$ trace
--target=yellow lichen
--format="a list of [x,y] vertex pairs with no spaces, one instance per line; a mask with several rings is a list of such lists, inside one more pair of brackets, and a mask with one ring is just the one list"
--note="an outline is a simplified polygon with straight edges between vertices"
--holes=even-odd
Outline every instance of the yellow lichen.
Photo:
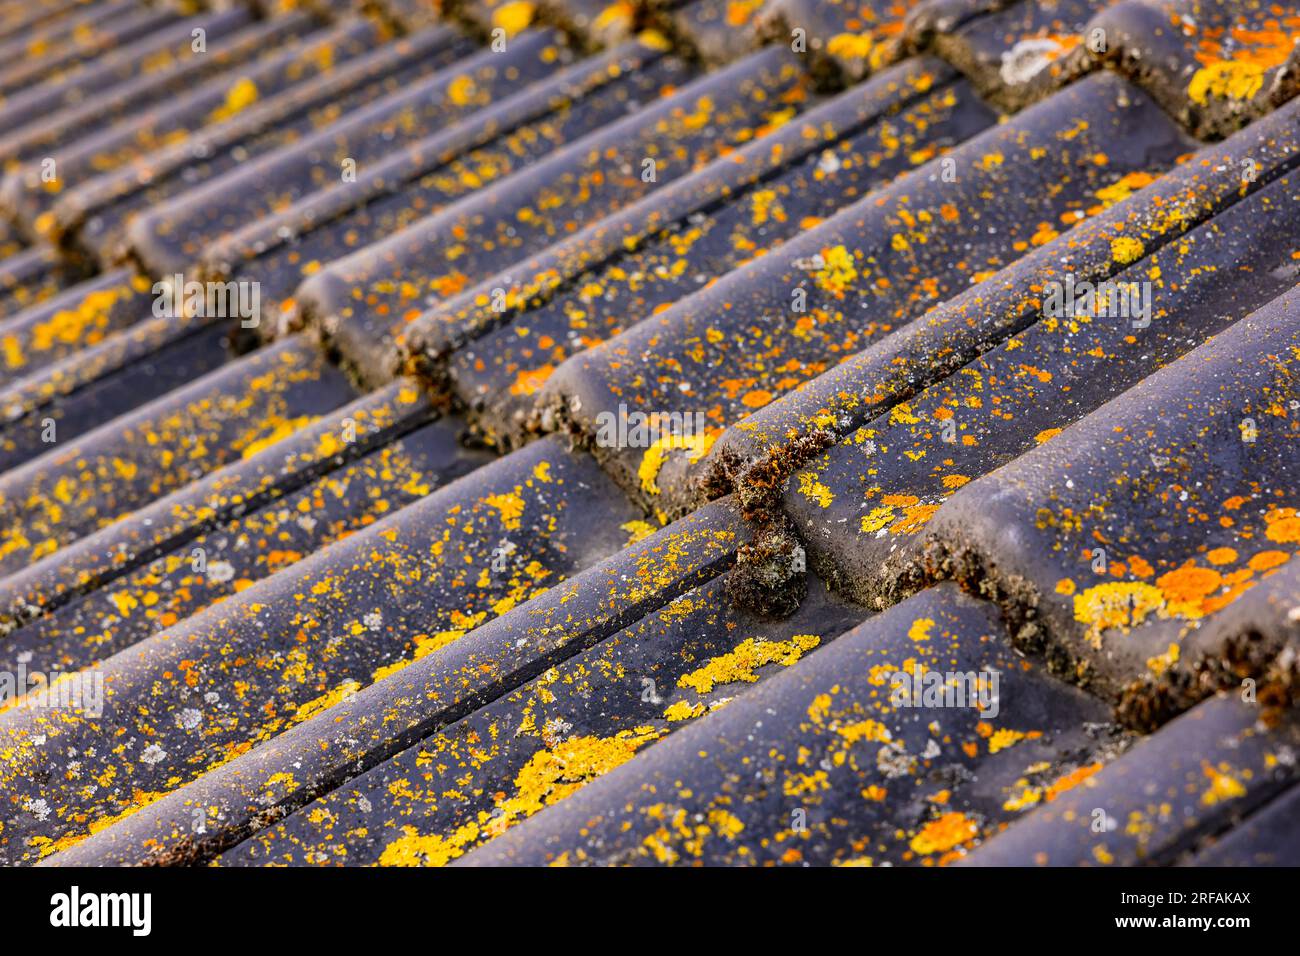
[[1233,61],[1221,61],[1199,69],[1189,83],[1188,94],[1192,101],[1203,106],[1208,105],[1210,98],[1243,101],[1252,99],[1264,85],[1265,69],[1256,63]]
[[793,636],[789,641],[771,641],[748,638],[730,652],[714,658],[703,666],[679,678],[678,686],[693,688],[697,693],[708,694],[715,686],[736,682],[757,682],[756,669],[775,662],[788,666],[794,663],[806,652],[821,643],[817,635],[803,634]]

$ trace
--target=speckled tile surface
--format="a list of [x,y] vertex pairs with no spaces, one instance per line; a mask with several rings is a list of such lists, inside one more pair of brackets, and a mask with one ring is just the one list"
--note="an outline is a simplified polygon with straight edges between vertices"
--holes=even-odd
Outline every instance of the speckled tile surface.
[[0,0],[0,863],[15,866],[1211,866],[1299,865],[1296,688],[1300,687],[1300,112],[1295,5],[1244,0],[318,0],[314,1]]

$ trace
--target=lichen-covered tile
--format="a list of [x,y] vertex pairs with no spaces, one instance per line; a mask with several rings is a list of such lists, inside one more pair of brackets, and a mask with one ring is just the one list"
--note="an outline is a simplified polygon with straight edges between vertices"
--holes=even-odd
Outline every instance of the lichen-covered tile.
[[[1017,110],[1070,83],[1094,64],[1084,47],[1084,31],[1091,17],[1106,6],[1106,0],[1026,0],[965,20],[953,29],[935,31],[928,39],[934,51],[970,77],[979,91],[991,101],[1008,110]],[[945,15],[921,19],[916,9],[908,27],[921,31],[947,19]],[[978,9],[996,5],[987,0],[969,0],[969,5]]]
[[75,438],[193,381],[231,360],[231,323],[189,315],[182,317],[154,317],[151,308],[148,317],[138,319],[99,343],[75,352],[27,377],[19,378],[0,388],[0,473],[48,452],[52,443]]
[[152,313],[152,281],[127,268],[120,268],[95,276],[52,296],[43,302],[14,313],[0,320],[0,383],[4,385],[39,372],[83,350],[96,346],[113,333]]
[[449,204],[509,176],[596,129],[623,117],[636,106],[689,82],[697,74],[682,60],[668,55],[642,37],[606,54],[584,60],[495,104],[489,105],[447,130],[416,143],[386,161],[360,168],[355,182],[313,194],[293,206],[215,242],[205,258],[205,269],[213,274],[258,280],[267,314],[288,315],[296,286],[330,261],[344,257],[397,232]]
[[[3,796],[0,859],[29,862],[57,848],[60,838],[76,839],[215,768],[421,656],[435,655],[467,632],[623,547],[637,514],[588,457],[568,452],[557,441],[543,441],[479,469],[357,533],[96,665],[89,673],[103,675],[103,707],[49,708],[32,699],[0,713],[0,780]],[[49,816],[31,812],[32,800],[45,800],[54,810]]]
[[450,9],[456,17],[475,28],[485,36],[495,40],[508,39],[524,31],[538,19],[541,5],[533,0],[478,0],[472,3],[461,0],[436,0],[442,7]]
[[133,0],[125,0],[119,4],[97,5],[79,16],[63,23],[45,33],[19,38],[0,47],[0,96],[7,97],[36,84],[67,76],[81,68],[84,63],[115,47],[128,44],[178,20],[178,13],[161,5],[155,6],[141,4]]
[[[6,162],[22,154],[12,146],[11,135],[26,124],[42,125],[61,109],[76,106],[118,86],[135,94],[157,88],[159,76],[181,73],[199,75],[202,68],[211,68],[213,61],[207,59],[206,44],[211,41],[214,54],[233,39],[233,35],[254,21],[252,10],[241,4],[227,10],[203,14],[177,21],[92,61],[68,76],[27,89],[0,104],[0,130],[6,134],[6,147],[0,155]],[[196,32],[203,40],[204,52],[196,50]]]
[[118,124],[59,150],[57,189],[39,188],[33,169],[8,175],[2,195],[38,233],[55,237],[76,233],[77,241],[106,261],[113,259],[121,229],[130,214],[182,191],[241,162],[297,139],[459,57],[468,41],[447,28],[390,42],[372,21],[347,21],[215,78],[182,97],[137,114],[130,122]]
[[[968,847],[1052,792],[1065,791],[1096,771],[1097,763],[1121,743],[1101,703],[1053,679],[1010,647],[995,609],[948,586],[932,589],[869,620],[684,729],[648,747],[629,761],[463,858],[471,865],[611,864],[796,865],[892,864],[943,865],[961,857]],[[707,666],[691,676],[708,683],[711,671]]]
[[1062,239],[1029,251],[1024,257],[931,311],[921,322],[913,322],[753,413],[722,434],[707,456],[702,469],[722,488],[739,482],[779,489],[793,469],[829,442],[846,435],[960,367],[1040,318],[1044,286],[1073,274],[1076,283],[1103,281],[1261,188],[1300,163],[1300,101],[1285,106],[1224,142],[1201,150],[1124,199],[1142,181],[1140,177],[1121,180],[1104,194],[1117,202],[1075,226]]
[[785,492],[784,504],[820,569],[859,599],[872,604],[898,587],[897,570],[914,561],[930,517],[955,490],[1058,435],[1062,429],[1293,286],[1300,271],[1300,175],[1291,173],[1120,272],[1100,288],[1076,284],[1070,274],[1041,286],[1042,318],[997,347],[874,420],[793,475]]
[[695,170],[800,113],[811,100],[806,76],[788,50],[766,49],[652,103],[508,179],[367,248],[321,269],[302,284],[295,298],[303,315],[322,329],[351,365],[364,370],[385,368],[396,332],[434,303],[526,257],[530,251],[571,234]]
[[290,40],[301,40],[322,26],[319,19],[306,12],[298,12],[253,23],[228,35],[207,34],[207,53],[188,57],[158,71],[150,71],[133,80],[102,89],[48,113],[53,92],[41,85],[19,94],[0,107],[0,123],[7,133],[0,147],[0,161],[9,172],[18,162],[53,156],[73,142],[87,137],[115,122],[130,122],[146,106],[191,93],[195,84],[249,62]]
[[315,133],[185,192],[170,202],[144,210],[133,220],[127,234],[133,259],[150,275],[167,275],[184,270],[201,258],[213,239],[289,207],[314,191],[354,183],[361,168],[382,161],[412,142],[419,141],[565,66],[571,58],[556,31],[530,31],[513,39],[504,53],[486,49],[420,81],[412,83]]
[[[0,666],[15,673],[21,660],[28,672],[52,673],[83,669],[190,617],[435,491],[438,487],[489,461],[486,453],[470,453],[458,447],[455,421],[432,422],[259,507],[247,507],[223,522],[205,521],[181,545],[135,568],[114,566],[114,576],[95,590],[71,596],[48,613],[0,639]],[[4,597],[26,589],[42,575],[27,573],[5,582]],[[112,526],[85,542],[89,555],[100,554],[105,543],[115,544]],[[180,506],[177,494],[168,504],[173,515]],[[132,516],[127,523],[139,527],[142,516]],[[328,434],[342,444],[342,429]],[[54,597],[41,591],[42,600]]]
[[791,617],[775,622],[747,615],[726,598],[724,580],[716,579],[673,600],[664,608],[546,671],[537,678],[399,754],[224,854],[221,865],[440,865],[458,857],[574,793],[631,758],[646,745],[683,728],[801,658],[860,621],[863,611],[834,602],[819,588]]
[[[345,405],[250,456],[238,459],[156,500],[0,581],[0,632],[7,633],[94,590],[103,589],[115,579],[148,563],[152,557],[178,550],[199,535],[277,501],[312,482],[315,478],[371,453],[428,423],[434,411],[425,394],[410,380],[400,380]],[[464,472],[468,463],[480,462],[482,455],[465,449],[448,456],[439,482]]]
[[[461,399],[474,411],[478,425],[495,441],[508,446],[521,440],[539,391],[551,372],[564,360],[607,339],[810,228],[875,187],[985,128],[995,119],[963,82],[949,82],[952,73],[938,61],[921,59],[894,67],[690,176],[470,290],[414,323],[404,338],[435,380],[447,376]],[[507,310],[497,308],[503,292]]]
[[9,574],[135,509],[242,456],[248,456],[356,397],[353,389],[312,343],[292,338],[232,364],[157,401],[71,441],[58,434],[58,422],[21,422],[19,426],[37,426],[49,438],[43,455],[0,476],[0,512],[4,517],[4,530],[0,535],[0,573]]
[[633,520],[624,530],[632,542],[622,551],[477,628],[434,653],[422,656],[321,712],[308,713],[301,722],[53,858],[54,863],[196,860],[208,858],[444,727],[647,616],[727,570],[746,535],[745,526],[728,501],[714,503],[644,538],[645,526]]
[[1144,94],[1112,73],[1097,73],[867,195],[817,227],[610,340],[569,358],[545,384],[542,400],[579,429],[619,482],[650,505],[673,513],[694,503],[707,444],[676,448],[655,457],[651,472],[644,448],[600,441],[599,423],[620,415],[620,405],[642,414],[703,415],[711,429],[724,429],[910,322],[1120,198],[1135,176],[1158,176],[1188,150],[1189,142]]
[[1197,647],[1188,640],[1210,618],[1293,559],[1300,548],[1300,458],[1295,454],[1300,429],[1300,293],[1291,290],[1021,457],[958,491],[933,516],[925,561],[932,570],[966,579],[1000,600],[1029,643],[1047,645],[1058,670],[1114,698],[1137,681],[1140,692],[1126,704],[1140,722],[1148,677],[1171,683],[1190,673],[1233,665],[1233,647]]
[[540,0],[540,13],[545,20],[561,25],[569,34],[580,39],[588,49],[611,47],[625,40],[635,32],[643,15],[644,0]]
[[1095,57],[1112,63],[1146,87],[1159,102],[1200,137],[1224,136],[1294,95],[1300,88],[1300,54],[1296,44],[1300,29],[1300,6],[1292,0],[1125,0],[1102,11],[1086,28],[1090,36],[1095,33],[1105,42],[1088,46]]
[[675,45],[687,47],[706,63],[717,65],[730,62],[750,52],[762,44],[758,31],[759,15],[765,0],[691,0],[680,4],[665,4],[673,8],[661,11],[659,18]]
[[769,0],[759,13],[758,35],[786,46],[811,60],[811,66],[828,84],[846,84],[859,81],[871,72],[888,65],[901,56],[905,48],[902,40],[906,15],[917,0]]
[[1129,752],[1069,792],[1061,794],[987,842],[967,858],[967,865],[998,866],[1109,866],[1166,865],[1264,805],[1297,779],[1296,755],[1300,737],[1294,715],[1284,716],[1276,727],[1264,726],[1259,707],[1232,694],[1209,699],[1156,733],[1138,742]]

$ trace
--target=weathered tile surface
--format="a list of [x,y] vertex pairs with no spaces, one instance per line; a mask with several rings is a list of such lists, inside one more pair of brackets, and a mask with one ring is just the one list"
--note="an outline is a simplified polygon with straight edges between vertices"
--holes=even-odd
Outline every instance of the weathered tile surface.
[[1293,286],[1300,274],[1300,178],[1291,173],[1115,275],[1091,304],[1071,274],[1042,290],[1043,314],[1039,320],[947,378],[873,421],[792,476],[783,501],[812,553],[835,569],[841,585],[868,602],[893,582],[887,571],[915,558],[930,517],[955,490],[1058,435],[1062,429]]
[[1086,29],[1104,36],[1105,48],[1093,56],[1111,62],[1143,84],[1167,109],[1200,136],[1223,136],[1280,104],[1300,90],[1300,52],[1295,44],[1300,33],[1300,6],[1289,0],[1125,0],[1101,11]]
[[[1110,74],[1097,74],[974,138],[851,205],[817,227],[614,338],[569,359],[548,381],[543,398],[594,440],[599,416],[617,415],[619,406],[660,413],[703,414],[712,428],[726,428],[909,323],[943,301],[983,279],[1124,195],[1134,176],[1158,176],[1190,146],[1152,102],[1132,86]],[[704,448],[695,447],[665,460],[657,475],[646,476],[641,448],[596,449],[618,481],[652,506],[677,511],[695,501]]]
[[[944,864],[962,856],[968,847],[1051,792],[1066,790],[1096,771],[1096,754],[1114,746],[1100,704],[1046,676],[1003,642],[995,609],[946,587],[921,594],[867,622],[688,727],[651,746],[630,761],[464,858],[469,864],[588,864],[825,865],[905,863]],[[997,705],[942,695],[937,682],[930,696],[895,677],[930,672],[955,690],[964,675],[998,671]]]
[[[935,542],[926,560],[1001,596],[1057,655],[1060,669],[1110,695],[1134,681],[1198,666],[1198,658],[1182,655],[1184,640],[1210,618],[1295,557],[1300,541],[1298,423],[1300,404],[1300,299],[1294,291],[1284,294],[1016,461],[961,489],[936,512],[930,527]],[[1226,648],[1198,648],[1202,654],[1225,654]]]

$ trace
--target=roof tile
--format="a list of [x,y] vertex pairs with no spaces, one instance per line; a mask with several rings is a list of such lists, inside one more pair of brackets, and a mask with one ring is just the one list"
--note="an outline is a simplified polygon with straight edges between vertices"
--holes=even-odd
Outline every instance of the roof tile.
[[800,443],[822,432],[843,436],[1029,325],[1040,313],[1044,285],[1072,273],[1077,282],[1107,280],[1128,264],[1115,256],[1114,238],[1136,238],[1147,255],[1295,167],[1300,160],[1296,121],[1300,106],[1297,100],[1221,144],[1205,147],[1134,194],[1074,227],[1062,239],[1033,250],[997,274],[962,293],[928,315],[807,383],[805,387],[758,410],[719,438],[705,463],[719,477],[775,468],[783,479]]
[[0,319],[0,383],[7,386],[15,380],[41,372],[53,365],[103,341],[114,332],[127,327],[151,312],[153,299],[150,282],[127,268],[118,268],[95,276],[52,295],[43,301]]
[[732,695],[778,672],[859,620],[862,612],[815,593],[790,617],[775,623],[744,613],[725,597],[725,581],[715,579],[674,599],[664,608],[545,671],[531,681],[412,746],[232,850],[219,860],[223,865],[328,863],[353,865],[447,861],[460,856],[607,773],[651,743],[689,725],[705,713],[726,705]]
[[[1097,74],[978,136],[841,211],[825,223],[618,336],[569,359],[547,382],[542,397],[593,437],[598,416],[616,414],[619,405],[662,412],[703,413],[712,425],[726,427],[898,328],[1098,210],[1126,175],[1162,173],[1189,145],[1145,95],[1112,74]],[[660,473],[656,495],[638,477],[642,455],[638,448],[597,450],[617,480],[649,505],[674,512],[690,506],[697,492],[698,455],[673,457]],[[1011,191],[991,207],[985,197]]]
[[[88,99],[102,106],[105,101],[99,94],[111,89],[129,91],[132,106],[137,108],[165,84],[165,78],[200,76],[219,68],[228,59],[222,53],[254,20],[249,8],[241,5],[228,10],[187,18],[168,25],[123,48],[99,58],[78,71],[55,82],[45,82],[8,98],[0,108],[0,127],[7,135],[2,154],[7,160],[30,151],[19,146],[24,134],[45,133],[53,112],[80,105]],[[80,112],[80,118],[87,124],[105,125],[109,120],[126,115],[127,109],[120,108],[112,114]],[[196,30],[213,43],[213,56],[201,55],[194,49],[194,34]]]
[[[27,860],[58,845],[33,839],[84,835],[100,821],[136,807],[141,792],[159,796],[211,770],[398,667],[453,642],[465,632],[621,548],[629,534],[621,526],[638,517],[591,461],[544,440],[481,469],[353,535],[98,664],[110,696],[102,719],[85,713],[69,721],[39,708],[12,707],[0,714],[0,735],[15,755],[0,766],[5,791],[0,859]],[[60,807],[48,820],[24,809],[24,795]],[[52,760],[75,760],[75,772],[52,774]],[[112,751],[102,746],[105,733],[123,739]],[[83,786],[91,778],[101,781],[96,789]]]
[[389,368],[394,333],[434,302],[525,257],[530,246],[563,237],[693,171],[758,135],[765,126],[782,123],[808,104],[805,78],[788,52],[769,48],[642,108],[634,115],[605,127],[489,191],[483,191],[359,252],[335,261],[304,281],[295,298],[307,319],[322,326],[350,364],[363,370]]
[[605,55],[585,60],[498,103],[488,106],[449,129],[409,146],[405,153],[358,171],[357,183],[313,194],[289,209],[226,236],[209,251],[204,267],[213,274],[256,278],[261,284],[263,301],[271,313],[291,300],[296,287],[325,263],[336,260],[395,233],[484,186],[502,180],[569,143],[626,114],[633,105],[690,80],[695,73],[678,58],[668,56],[641,41],[632,41]]
[[[484,282],[412,324],[405,345],[418,351],[429,376],[449,375],[457,392],[489,435],[508,446],[521,439],[542,383],[559,362],[626,329],[739,266],[765,254],[873,188],[987,126],[994,119],[963,83],[944,82],[952,75],[936,60],[917,60],[893,68],[621,212]],[[496,289],[503,293],[509,310],[499,310]]]
[[[1082,679],[1109,696],[1149,673],[1167,678],[1200,662],[1181,653],[1185,636],[1295,554],[1300,537],[1297,509],[1296,407],[1300,407],[1300,297],[1288,292],[1146,379],[1050,441],[957,492],[937,512],[930,527],[939,551],[926,559],[981,578],[981,587],[1032,613],[1035,630]],[[1202,654],[1224,654],[1226,648],[1200,648]]]
[[33,223],[44,210],[51,214],[38,222],[38,229],[61,235],[76,230],[77,239],[106,261],[114,258],[124,222],[133,213],[239,164],[243,160],[296,140],[352,109],[357,109],[446,64],[465,52],[467,41],[445,28],[388,44],[372,21],[348,21],[261,59],[233,76],[217,77],[187,95],[131,122],[78,142],[60,164],[65,189],[54,203],[35,203],[32,191],[22,192],[22,180],[10,179],[4,188],[23,216]]
[[[673,862],[942,865],[972,857],[1030,862],[1270,862],[1294,856],[1280,811],[1293,799],[1298,571],[1293,468],[1300,182],[1289,4],[1187,0],[843,0],[253,0],[48,0],[0,0],[0,132],[0,410],[0,860],[17,863],[312,863]],[[188,280],[256,284],[261,308],[159,310],[157,289]],[[1134,279],[1140,287],[1117,317],[1056,299],[1064,284]],[[1092,842],[1053,814],[1100,791],[1108,825]],[[105,709],[64,697],[86,677],[106,688]],[[993,701],[960,700],[992,666],[1001,679]],[[59,695],[8,693],[35,670]],[[202,57],[186,41],[197,23],[212,26]],[[1213,148],[1196,142],[1250,120],[1248,128]]]
[[[169,68],[112,86],[75,104],[62,107],[52,114],[12,130],[0,146],[0,156],[9,167],[16,162],[49,156],[59,150],[64,150],[115,122],[134,122],[142,107],[190,92],[195,80],[218,75],[232,68],[250,63],[268,50],[305,37],[320,26],[319,20],[303,11],[286,16],[255,23],[219,41],[215,36],[208,53],[173,65]],[[20,113],[31,98],[39,99],[45,87],[37,87],[13,98],[8,105]]]
[[[242,362],[220,370],[133,413],[80,436],[59,435],[66,422],[53,417],[56,430],[47,454],[0,475],[0,512],[6,519],[0,550],[0,573],[10,573],[136,508],[282,436],[287,431],[350,400],[356,395],[339,371],[310,343],[289,339]],[[32,422],[42,439],[50,439],[50,426]]]
[[[164,275],[183,270],[200,259],[212,241],[246,224],[259,221],[320,190],[350,185],[363,167],[382,162],[408,144],[419,141],[563,67],[571,58],[554,31],[528,31],[513,39],[504,53],[485,48],[472,56],[462,56],[446,68],[419,80],[410,77],[400,89],[295,142],[238,167],[169,201],[141,212],[130,225],[128,236],[134,256],[150,273]],[[419,36],[436,60],[447,60],[448,37],[445,28]]]
[[132,0],[122,0],[114,3],[97,4],[69,19],[55,23],[48,28],[0,43],[0,75],[0,96],[8,97],[35,84],[69,77],[81,71],[86,63],[120,45],[126,45],[176,21],[178,15],[162,6],[144,6]]
[[[1069,273],[1042,289],[1043,317],[994,349],[868,424],[794,476],[783,500],[814,556],[834,569],[839,583],[863,600],[877,599],[907,561],[914,562],[930,516],[958,488],[1054,437],[1060,430],[1294,285],[1300,261],[1300,219],[1293,214],[1300,197],[1300,179],[1293,172],[1113,276],[1091,308]],[[1108,305],[1108,288],[1116,293]]]
[[[466,857],[470,865],[614,864],[821,865],[945,862],[1019,813],[1029,794],[1088,771],[1096,755],[1114,745],[1100,703],[1043,675],[1001,642],[997,611],[946,586],[920,595],[868,621],[700,720],[655,744],[603,777]],[[982,704],[942,694],[898,677],[923,671],[950,681],[949,688],[983,686]]]
[[[650,614],[726,569],[745,535],[743,524],[726,502],[718,502],[634,544],[561,585],[549,589],[433,653],[417,659],[334,705],[326,714],[312,714],[271,739],[56,856],[51,862],[65,864],[206,858],[336,786],[342,778],[379,763],[564,660]],[[202,833],[194,825],[196,807],[224,807],[221,816],[205,815]]]
[[1111,62],[1143,84],[1162,105],[1200,137],[1224,136],[1283,102],[1300,90],[1300,51],[1295,44],[1300,28],[1300,4],[1287,0],[1126,0],[1102,11],[1088,26],[1088,32],[1101,31],[1105,38],[1105,49],[1093,55]]
[[986,866],[1071,865],[1133,866],[1171,864],[1206,838],[1257,809],[1296,779],[1294,751],[1300,740],[1293,719],[1272,730],[1260,726],[1258,708],[1228,695],[1206,701],[1152,736],[1137,743],[1130,752],[1091,778],[1088,786],[1073,789],[1038,809],[968,857],[969,864]]

